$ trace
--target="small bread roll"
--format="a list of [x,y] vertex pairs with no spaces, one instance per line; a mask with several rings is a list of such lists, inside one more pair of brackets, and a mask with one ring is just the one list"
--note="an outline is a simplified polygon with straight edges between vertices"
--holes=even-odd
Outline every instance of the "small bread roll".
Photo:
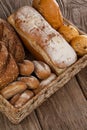
[[20,77],[17,79],[23,82],[27,84],[26,85],[28,86],[28,89],[34,89],[38,88],[40,83],[39,82],[39,81],[36,77],[32,76],[28,77]]
[[13,106],[15,103],[15,102],[19,99],[20,95],[19,93],[15,95],[11,98],[10,102]]
[[32,91],[28,90],[26,90],[26,91],[22,93],[17,101],[16,101],[14,106],[17,108],[20,108],[21,107],[29,100],[34,96],[34,93]]
[[74,38],[77,36],[79,36],[79,32],[78,31],[74,26],[70,25],[63,25],[59,28],[58,32],[64,37],[67,42],[69,42]]
[[83,56],[83,55],[87,54],[87,36],[85,35],[79,35],[79,36],[73,39],[70,44],[71,44],[71,45],[77,53],[79,56]]
[[19,68],[19,71],[20,75],[28,76],[31,75],[34,70],[34,65],[31,61],[27,60],[22,61],[24,62],[18,64]]
[[57,0],[33,0],[33,7],[39,11],[42,15],[54,29],[58,29],[63,23],[63,19],[58,3],[55,1]]
[[16,81],[12,83],[8,85],[8,86],[1,90],[1,94],[3,95],[5,99],[8,99],[12,97],[18,93],[22,93],[23,91],[27,89],[27,85],[23,82],[19,81]]
[[36,75],[39,79],[44,79],[48,78],[51,73],[51,70],[49,66],[43,62],[41,61],[33,61],[35,67],[34,71]]
[[53,73],[46,79],[41,81],[40,86],[36,89],[32,91],[36,94],[35,95],[41,91],[45,86],[49,85],[52,81],[56,79],[58,77]]

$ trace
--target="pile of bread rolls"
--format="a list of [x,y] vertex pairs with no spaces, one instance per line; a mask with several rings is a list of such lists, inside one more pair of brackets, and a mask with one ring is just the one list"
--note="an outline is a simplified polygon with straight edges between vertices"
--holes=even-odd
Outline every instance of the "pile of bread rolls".
[[[14,107],[18,108],[22,107],[25,103],[35,96],[38,93],[45,87],[57,78],[56,74],[59,75],[63,72],[65,71],[65,69],[75,63],[77,59],[77,55],[80,56],[87,54],[87,36],[85,35],[80,35],[78,31],[74,26],[70,25],[65,25],[63,19],[60,9],[56,1],[57,0],[33,0],[33,7],[27,6],[25,6],[21,8],[10,16],[8,18],[9,23],[4,20],[0,19],[0,57],[1,55],[0,62],[0,92],[6,100],[7,99]],[[35,60],[30,61],[30,60],[25,59],[25,54],[24,49],[17,35],[14,30],[15,29],[16,30],[24,44],[31,53],[35,56]],[[14,29],[9,25],[11,24],[14,28]]]
[[1,90],[1,93],[5,99],[9,100],[11,104],[15,106],[16,108],[20,108],[21,107],[29,100],[35,95],[39,92],[50,83],[54,80],[56,79],[56,75],[53,73],[51,71],[50,67],[48,65],[41,61],[35,61],[37,60],[32,61],[28,60],[24,60],[22,63],[18,63],[19,73],[20,74],[16,81],[13,82]]

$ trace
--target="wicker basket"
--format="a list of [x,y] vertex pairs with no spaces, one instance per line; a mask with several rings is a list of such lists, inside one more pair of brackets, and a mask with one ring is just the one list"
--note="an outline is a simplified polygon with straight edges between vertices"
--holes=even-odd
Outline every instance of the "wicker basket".
[[[21,121],[35,109],[40,105],[48,98],[58,90],[61,88],[74,76],[83,68],[87,65],[87,55],[86,55],[81,58],[74,64],[70,67],[63,73],[58,77],[57,78],[56,80],[51,83],[43,89],[34,97],[25,104],[22,108],[18,109],[13,107],[7,100],[2,97],[2,95],[0,95],[0,111],[5,114],[12,123],[17,124]],[[64,19],[64,22],[67,24],[71,25],[73,24],[68,21],[69,20]],[[81,31],[78,28],[79,33],[81,34],[85,34],[85,33]]]

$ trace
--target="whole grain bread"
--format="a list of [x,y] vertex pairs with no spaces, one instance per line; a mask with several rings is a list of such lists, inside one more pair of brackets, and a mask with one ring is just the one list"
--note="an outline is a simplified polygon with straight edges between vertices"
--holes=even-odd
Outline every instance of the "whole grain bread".
[[6,46],[8,50],[13,56],[17,62],[21,62],[24,58],[25,54],[24,55],[24,50],[20,40],[19,39],[14,30],[10,25],[9,23],[2,19],[0,19],[0,41],[3,41],[5,46]]

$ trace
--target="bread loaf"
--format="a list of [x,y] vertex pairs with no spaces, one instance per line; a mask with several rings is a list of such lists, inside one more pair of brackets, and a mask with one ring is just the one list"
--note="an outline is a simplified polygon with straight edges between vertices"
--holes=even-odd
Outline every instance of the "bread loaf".
[[48,24],[49,22],[51,26],[57,30],[63,23],[63,17],[58,4],[56,1],[57,0],[33,0],[32,4],[33,2],[33,7],[41,13],[44,18],[48,21]]
[[3,41],[5,46],[6,46],[9,52],[10,52],[17,62],[21,62],[24,58],[25,54],[24,55],[24,50],[20,40],[19,39],[14,30],[9,24],[9,22],[8,24],[5,20],[1,19],[0,20],[0,41]]
[[33,8],[29,6],[25,6],[21,8],[17,11],[17,12],[11,15],[8,19],[8,20],[13,26],[19,34],[20,36],[24,42],[24,43],[31,53],[34,54],[37,59],[40,59],[45,61],[58,75],[64,71],[65,69],[66,68],[71,65],[77,60],[77,56],[75,52],[72,47],[68,44],[58,32],[52,28],[38,12]]
[[4,88],[4,87],[17,78],[17,77],[19,73],[19,71],[16,63],[14,59],[10,53],[9,55],[8,62],[5,70],[3,74],[2,72],[0,75],[0,89]]

